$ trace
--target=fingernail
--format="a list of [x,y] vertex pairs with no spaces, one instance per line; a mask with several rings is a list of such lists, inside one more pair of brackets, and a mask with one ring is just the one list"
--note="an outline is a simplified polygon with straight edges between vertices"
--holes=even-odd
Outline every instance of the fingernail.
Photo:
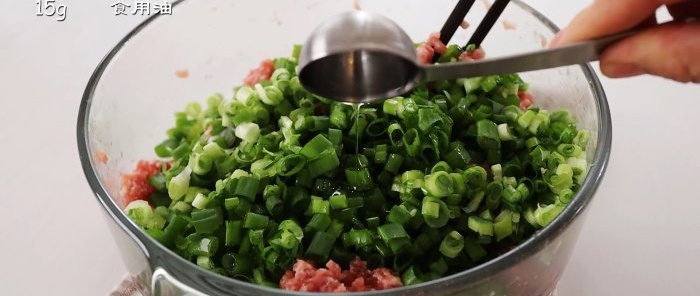
[[620,64],[610,63],[601,64],[601,71],[607,76],[611,78],[621,78],[635,76],[640,75],[645,73],[644,69],[636,65],[632,64],[626,64],[622,63]]
[[552,47],[553,47],[557,46],[559,42],[564,34],[565,30],[560,30],[552,39],[549,44],[550,49]]

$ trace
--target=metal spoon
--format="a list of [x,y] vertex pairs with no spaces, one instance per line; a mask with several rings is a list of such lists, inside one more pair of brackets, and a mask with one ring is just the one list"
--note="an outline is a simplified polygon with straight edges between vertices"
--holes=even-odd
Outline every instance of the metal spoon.
[[324,97],[338,101],[353,103],[368,103],[399,95],[408,91],[421,82],[529,71],[583,63],[597,60],[603,49],[612,43],[633,33],[627,32],[559,48],[542,50],[533,52],[478,61],[422,65],[418,63],[416,52],[413,41],[395,22],[379,14],[362,11],[353,11],[338,15],[324,22],[315,29],[302,47],[299,59],[299,78],[302,85],[312,92]]

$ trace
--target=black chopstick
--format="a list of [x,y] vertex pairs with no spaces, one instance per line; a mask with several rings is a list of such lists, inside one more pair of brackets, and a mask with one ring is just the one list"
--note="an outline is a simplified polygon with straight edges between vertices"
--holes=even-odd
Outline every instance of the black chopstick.
[[440,31],[440,40],[443,44],[447,45],[459,26],[462,24],[466,15],[473,5],[476,0],[459,0]]
[[498,19],[506,7],[510,0],[495,0],[495,1],[487,12],[484,18],[479,25],[465,47],[473,44],[475,48],[479,48],[484,39]]

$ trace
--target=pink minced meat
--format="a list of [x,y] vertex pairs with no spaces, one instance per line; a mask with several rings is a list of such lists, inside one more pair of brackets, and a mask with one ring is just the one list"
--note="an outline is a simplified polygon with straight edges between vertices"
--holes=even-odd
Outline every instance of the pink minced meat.
[[[435,54],[443,55],[446,50],[446,45],[440,41],[440,32],[435,32],[430,34],[427,40],[423,43],[418,46],[416,50],[419,62],[425,64],[432,63]],[[458,60],[463,61],[471,61],[480,60],[485,58],[485,52],[482,48],[478,48],[472,51],[466,51],[461,54],[458,58]]]
[[431,63],[435,53],[442,55],[446,49],[446,45],[440,41],[440,32],[435,32],[430,34],[426,42],[422,44],[416,49],[419,61],[424,64]]
[[468,51],[462,52],[458,58],[459,61],[473,61],[480,60],[485,58],[485,51],[480,47],[472,51]]
[[395,275],[392,271],[386,268],[380,268],[369,270],[366,263],[358,258],[356,258],[350,264],[349,270],[342,270],[340,266],[332,260],[328,261],[325,268],[317,268],[311,263],[307,261],[299,259],[294,265],[290,271],[287,271],[280,281],[280,288],[286,290],[295,291],[318,292],[355,292],[381,290],[401,287],[402,283],[399,277]]
[[271,76],[275,69],[274,66],[273,61],[269,59],[264,59],[266,60],[261,61],[260,65],[256,68],[251,70],[248,75],[244,79],[244,85],[252,86],[262,81],[269,80]]

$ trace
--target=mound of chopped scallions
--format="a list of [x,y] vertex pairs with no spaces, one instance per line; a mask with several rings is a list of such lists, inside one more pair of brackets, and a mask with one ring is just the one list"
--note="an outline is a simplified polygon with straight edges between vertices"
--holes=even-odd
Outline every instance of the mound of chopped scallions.
[[156,190],[147,201],[133,201],[125,208],[126,213],[153,238],[199,266],[221,274],[273,287],[298,257],[324,264],[329,258],[344,266],[357,255],[372,266],[385,266],[400,274],[405,285],[418,283],[470,268],[503,253],[552,221],[570,201],[587,173],[586,149],[589,133],[578,129],[568,111],[550,111],[534,108],[520,110],[518,94],[528,88],[517,74],[447,81],[422,86],[403,96],[390,98],[379,104],[354,107],[313,96],[301,86],[295,74],[296,57],[274,59],[274,71],[269,81],[235,88],[231,99],[217,94],[208,99],[204,108],[192,102],[175,115],[175,127],[167,131],[167,139],[155,148],[157,155],[171,165],[148,179]]

